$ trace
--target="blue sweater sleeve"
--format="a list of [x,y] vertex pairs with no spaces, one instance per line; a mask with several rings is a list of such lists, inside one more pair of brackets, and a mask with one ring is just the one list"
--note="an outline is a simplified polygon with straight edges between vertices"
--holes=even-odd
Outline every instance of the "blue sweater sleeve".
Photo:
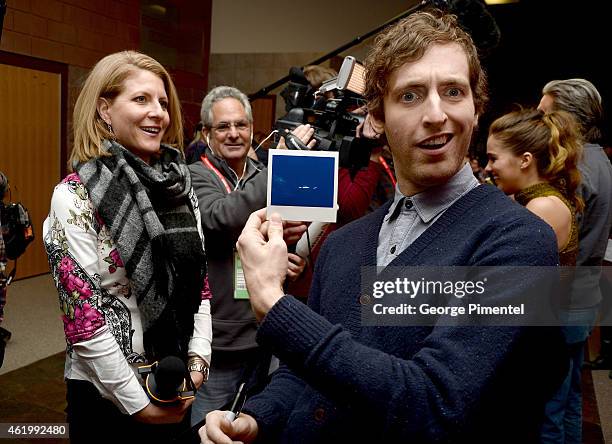
[[259,430],[257,440],[258,443],[277,442],[284,426],[295,405],[296,401],[303,390],[305,383],[298,377],[285,365],[281,364],[278,370],[275,371],[270,382],[263,392],[247,400],[243,412],[252,415],[257,421]]
[[[259,394],[247,400],[243,411],[257,419],[259,429],[257,442],[277,442],[290,414],[305,386],[305,382],[288,367],[283,362],[274,374],[268,386]],[[324,250],[320,253],[324,256],[316,262],[315,270],[308,300],[310,311],[318,312],[319,280],[323,258],[329,250]],[[305,307],[304,303],[298,302]]]
[[[259,334],[260,342],[273,347],[274,352],[282,359],[311,386],[340,405],[350,405],[372,412],[371,418],[386,439],[412,437],[430,442],[444,441],[469,421],[477,406],[480,396],[507,353],[527,330],[518,328],[437,327],[427,339],[426,344],[411,360],[404,360],[356,341],[338,325],[333,325],[292,297],[286,296],[274,306]],[[275,386],[276,402],[288,395],[286,380],[283,388]],[[269,423],[272,417],[262,408],[256,419],[265,418],[264,423]]]

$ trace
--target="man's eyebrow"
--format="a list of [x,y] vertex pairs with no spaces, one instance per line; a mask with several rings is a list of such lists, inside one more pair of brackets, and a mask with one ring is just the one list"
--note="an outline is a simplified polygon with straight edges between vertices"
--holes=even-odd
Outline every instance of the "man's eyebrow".
[[[389,92],[394,93],[411,88],[417,88],[426,86],[429,82],[424,79],[416,79],[407,80],[394,86]],[[457,76],[451,75],[446,77],[437,83],[442,86],[456,85],[467,86],[470,84],[468,79],[463,76]]]
[[396,93],[412,88],[421,88],[425,86],[426,82],[416,79],[412,80],[405,81],[396,85],[392,88],[388,91],[392,93]]
[[461,76],[450,76],[449,78],[444,80],[439,83],[444,86],[451,85],[459,85],[466,86],[470,85],[469,79],[465,78]]

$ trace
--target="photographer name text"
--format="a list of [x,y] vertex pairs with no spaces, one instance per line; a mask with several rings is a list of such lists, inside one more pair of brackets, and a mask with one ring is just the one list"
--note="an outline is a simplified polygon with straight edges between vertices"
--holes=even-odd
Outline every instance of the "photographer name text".
[[467,307],[461,306],[436,306],[424,303],[422,304],[410,304],[404,303],[393,306],[387,306],[378,303],[373,305],[372,310],[375,315],[429,315],[458,317],[456,316],[471,315],[493,316],[497,315],[501,316],[512,315],[525,315],[525,310],[524,304],[500,306],[489,306],[478,304],[468,304]]

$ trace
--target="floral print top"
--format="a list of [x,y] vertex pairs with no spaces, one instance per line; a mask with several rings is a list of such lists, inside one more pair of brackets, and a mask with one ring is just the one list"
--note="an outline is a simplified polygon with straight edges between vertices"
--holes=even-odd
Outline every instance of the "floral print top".
[[[84,186],[77,175],[73,173],[68,176],[55,188],[52,199],[50,213],[43,226],[43,239],[57,290],[67,345],[65,378],[85,380],[94,384],[103,396],[111,400],[125,413],[132,414],[144,408],[149,401],[136,376],[137,366],[145,363],[140,313],[120,256],[107,228],[97,216]],[[200,309],[194,316],[194,333],[189,345],[190,353],[198,355],[210,362],[212,332],[210,313],[210,292],[205,284]],[[193,194],[192,200],[198,225],[200,227],[197,199]]]

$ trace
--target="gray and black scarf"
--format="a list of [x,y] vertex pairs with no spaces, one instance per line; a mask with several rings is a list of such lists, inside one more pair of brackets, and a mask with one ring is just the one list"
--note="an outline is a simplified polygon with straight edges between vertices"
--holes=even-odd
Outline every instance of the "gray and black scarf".
[[87,190],[96,211],[110,231],[112,238],[116,244],[132,286],[132,294],[136,296],[143,323],[145,351],[149,360],[158,359],[168,355],[186,356],[188,340],[193,331],[194,315],[201,301],[200,293],[205,275],[205,257],[189,197],[191,182],[189,171],[178,150],[162,144],[160,155],[148,164],[116,142],[105,140],[103,146],[112,155],[99,157],[74,166],[76,171]]

